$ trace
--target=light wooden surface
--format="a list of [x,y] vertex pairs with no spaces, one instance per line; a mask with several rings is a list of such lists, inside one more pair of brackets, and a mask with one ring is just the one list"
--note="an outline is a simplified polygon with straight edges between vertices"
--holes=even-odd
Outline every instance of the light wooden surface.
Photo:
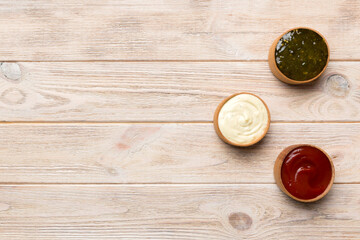
[[223,143],[217,136],[211,124],[65,124],[42,124],[10,124],[0,126],[0,138],[2,143],[0,150],[1,161],[0,166],[0,182],[39,183],[274,183],[273,167],[278,154],[287,146],[300,143],[315,144],[327,151],[333,159],[336,170],[336,183],[360,183],[360,123],[273,123],[268,133],[262,141],[256,145],[245,149],[235,148]]
[[271,73],[267,62],[78,62],[19,62],[11,66],[20,77],[11,79],[3,76],[9,72],[10,66],[1,68],[0,78],[0,120],[5,121],[90,121],[113,122],[134,121],[138,122],[157,121],[187,122],[196,121],[211,121],[217,105],[226,97],[236,92],[253,92],[266,101],[273,121],[360,121],[360,83],[358,79],[360,75],[360,62],[330,62],[329,67],[321,78],[313,84],[305,86],[291,86],[278,81]]
[[359,200],[353,197],[360,194],[360,185],[335,185],[327,197],[316,204],[309,204],[299,203],[287,197],[272,184],[227,185],[215,184],[207,185],[117,185],[85,186],[81,185],[63,186],[56,185],[46,186],[4,186],[0,188],[0,210],[1,218],[5,219],[1,225],[1,233],[4,239],[165,239],[295,239],[337,239],[356,238],[360,233],[360,212]]
[[79,0],[17,0],[15,5],[13,0],[3,0],[1,4],[0,25],[0,34],[2,41],[0,48],[0,60],[35,60],[39,61],[56,60],[222,60],[267,60],[268,49],[274,39],[287,29],[298,26],[306,26],[316,29],[326,37],[331,47],[331,59],[360,59],[357,41],[360,37],[360,10],[358,1],[354,0],[289,1],[257,0],[246,1],[230,0],[134,0],[108,0],[104,1],[92,0],[85,1]]
[[[360,1],[336,0],[303,1],[169,0],[114,0],[94,1],[0,0],[0,185],[0,239],[204,239],[360,239],[360,47],[357,43],[360,36]],[[318,30],[326,37],[331,49],[331,60],[325,74],[315,83],[305,86],[289,86],[275,79],[270,72],[266,59],[271,42],[285,30],[297,26],[307,26]],[[327,151],[333,159],[336,170],[335,184],[327,197],[316,203],[304,204],[293,201],[280,191],[274,183],[273,165],[277,156],[285,146],[299,143],[315,144]],[[268,135],[257,145],[245,149],[230,147],[219,140],[213,129],[212,119],[215,108],[223,98],[240,91],[253,92],[265,100],[271,112],[272,121]]]

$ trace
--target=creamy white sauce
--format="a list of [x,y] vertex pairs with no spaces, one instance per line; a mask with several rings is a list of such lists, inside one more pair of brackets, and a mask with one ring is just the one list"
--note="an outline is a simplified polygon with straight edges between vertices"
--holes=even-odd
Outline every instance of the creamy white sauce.
[[266,130],[269,118],[268,112],[263,102],[257,97],[253,95],[244,93],[235,96],[228,100],[222,107],[219,113],[218,120],[219,128],[223,136],[231,142],[237,144],[248,144],[262,137]]

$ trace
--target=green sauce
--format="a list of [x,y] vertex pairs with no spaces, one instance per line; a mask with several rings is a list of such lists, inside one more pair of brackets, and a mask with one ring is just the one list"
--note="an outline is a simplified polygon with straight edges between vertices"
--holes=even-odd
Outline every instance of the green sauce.
[[320,35],[313,31],[308,29],[303,29],[299,29],[291,30],[282,36],[277,45],[275,51],[275,58],[277,66],[284,75],[293,80],[302,81],[311,79],[317,76],[323,69],[327,63],[328,53],[328,49],[324,39]]

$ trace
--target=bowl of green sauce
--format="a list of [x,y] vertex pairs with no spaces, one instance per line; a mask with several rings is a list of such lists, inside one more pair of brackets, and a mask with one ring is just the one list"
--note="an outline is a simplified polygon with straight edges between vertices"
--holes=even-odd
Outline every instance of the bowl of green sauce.
[[272,45],[269,52],[269,65],[272,72],[278,79],[286,83],[293,84],[301,84],[313,81],[319,77],[325,70],[329,61],[329,48],[326,39],[317,31],[309,28],[302,27],[298,28],[294,28],[287,31],[276,39]]

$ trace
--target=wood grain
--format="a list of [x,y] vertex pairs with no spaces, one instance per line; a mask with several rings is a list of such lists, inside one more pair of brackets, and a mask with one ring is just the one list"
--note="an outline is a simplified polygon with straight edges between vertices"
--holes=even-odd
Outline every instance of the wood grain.
[[108,239],[215,239],[219,240],[236,239],[358,239],[360,232],[360,185],[335,185],[328,195],[319,202],[310,204],[301,204],[287,197],[274,184],[255,185],[176,185],[96,186],[1,186],[0,205],[0,239]]
[[96,121],[105,122],[138,121],[142,122],[151,121],[212,121],[214,112],[217,106],[224,98],[237,92],[251,92],[261,97],[268,105],[273,121],[360,121],[360,62],[331,62],[323,77],[310,86],[289,86],[279,81],[272,75],[266,62],[221,62],[192,63],[178,62],[122,63],[118,62],[76,63],[37,63],[22,62],[20,63],[5,63],[1,65],[0,80],[0,121]]
[[330,5],[328,0],[314,1],[310,0],[300,1],[285,1],[259,0],[247,1],[227,0],[175,1],[171,0],[125,1],[110,0],[104,1],[90,0],[85,2],[80,0],[19,0],[15,3],[10,0],[0,2],[0,60],[15,60],[45,61],[64,60],[253,60],[266,59],[268,50],[273,40],[287,29],[299,26],[306,26],[319,30],[327,39],[330,46],[332,59],[360,59],[360,53],[357,48],[356,39],[360,38],[359,30],[360,2],[352,0],[333,0]]
[[[1,0],[0,8],[0,110],[0,240],[45,239],[214,239],[218,240],[231,239],[358,239],[360,235],[360,101],[360,54],[356,40],[360,38],[360,1],[350,0],[289,1],[255,0],[250,1],[194,0],[185,1],[163,0],[87,0]],[[287,29],[298,26],[315,28],[325,36],[330,45],[331,61],[327,70],[320,80],[308,86],[288,86],[275,79],[266,63],[268,51],[273,40]],[[274,185],[273,165],[278,154],[287,146],[298,143],[315,144],[327,151],[334,161],[336,172],[335,183],[329,194],[318,203],[304,204],[291,200]],[[211,123],[216,106],[227,96],[240,91],[251,92],[260,96],[269,106],[273,122],[267,136],[257,145],[244,149],[228,146],[218,139]]]
[[293,144],[305,143],[317,145],[323,149],[332,157],[336,171],[335,183],[360,183],[360,147],[360,123],[355,123],[277,123],[271,125],[267,135],[259,144],[246,148],[236,148],[222,142],[217,136],[211,124],[14,124],[0,125],[0,154],[1,158],[0,167],[0,182],[7,183],[11,182],[26,183],[274,183],[273,172],[273,166],[278,154],[286,147]]

